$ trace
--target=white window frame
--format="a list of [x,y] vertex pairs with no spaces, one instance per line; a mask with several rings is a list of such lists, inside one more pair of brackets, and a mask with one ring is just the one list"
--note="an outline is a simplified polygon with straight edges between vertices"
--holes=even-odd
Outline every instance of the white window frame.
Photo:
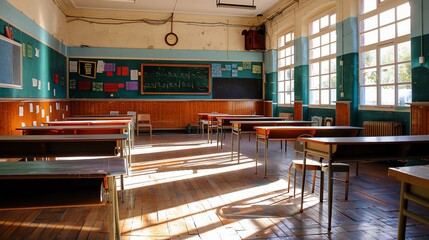
[[[337,79],[336,72],[337,67],[336,64],[336,46],[337,42],[336,31],[336,15],[335,8],[317,16],[309,21],[308,51],[309,67],[308,102],[310,106],[315,107],[319,106],[322,107],[327,107],[331,108],[335,106],[336,96],[336,77]],[[314,32],[312,25],[318,21],[318,31]],[[329,38],[328,42],[322,43],[324,36]],[[323,55],[323,54],[324,49],[328,49],[330,53]],[[327,25],[322,22],[327,19],[329,20]],[[316,97],[312,98],[312,93],[315,93]],[[326,72],[326,64],[328,64],[328,69]],[[313,51],[317,56],[313,56]],[[320,38],[320,42],[316,40]]]
[[278,75],[277,80],[277,84],[278,106],[292,106],[294,101],[295,94],[294,89],[294,57],[295,53],[294,46],[294,30],[289,30],[282,34],[278,38],[278,59],[277,57],[278,65],[277,73]]
[[[409,60],[400,60],[397,55],[399,46],[404,43],[408,43],[411,52],[411,25],[409,30],[409,34],[398,36],[398,24],[403,23],[407,21],[411,22],[410,16],[399,19],[397,17],[397,7],[410,1],[408,0],[376,0],[376,9],[363,13],[363,0],[359,0],[359,15],[358,19],[359,29],[359,107],[368,109],[373,108],[377,109],[396,108],[406,108],[410,107],[406,103],[411,101],[411,53]],[[380,38],[374,43],[362,46],[362,35],[374,31],[378,31],[378,38],[383,35],[379,31],[393,25],[396,33],[393,38],[380,41]],[[381,52],[388,48],[393,48],[394,57],[392,62],[386,64],[381,62]],[[379,15],[394,8],[395,15],[395,19],[381,26],[380,19],[386,20]],[[364,54],[371,51],[375,52],[376,60],[375,65],[365,67]],[[405,82],[400,82],[399,75],[399,66],[405,66],[409,65],[409,73],[408,77],[409,81]],[[387,83],[381,83],[383,71],[389,68],[393,70],[394,81]],[[362,24],[364,20],[372,17],[376,19],[378,15],[377,26],[367,29],[363,29]],[[372,72],[372,75],[376,78],[375,82],[365,82],[365,72]],[[376,95],[372,103],[365,99],[365,93],[364,88],[368,91],[372,91],[372,93],[366,93],[368,97]],[[405,97],[401,97],[400,89],[403,88],[410,93],[410,96],[405,93]],[[386,90],[383,95],[383,89],[393,89],[393,91]],[[395,99],[388,99],[392,96]],[[386,95],[386,98],[381,97]]]

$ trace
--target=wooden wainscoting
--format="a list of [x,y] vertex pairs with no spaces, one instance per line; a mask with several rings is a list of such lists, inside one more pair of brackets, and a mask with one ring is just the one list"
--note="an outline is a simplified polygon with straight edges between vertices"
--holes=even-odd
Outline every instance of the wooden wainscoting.
[[154,129],[184,129],[187,124],[198,125],[198,113],[215,112],[233,114],[263,114],[263,100],[227,100],[223,101],[203,100],[175,100],[143,100],[145,101],[127,100],[72,100],[70,102],[72,116],[79,115],[102,115],[109,114],[110,111],[119,111],[119,114],[125,114],[129,111],[134,111],[138,113],[150,113],[152,125]]
[[[59,100],[27,100],[23,101],[0,101],[0,135],[18,135],[22,134],[21,131],[17,131],[16,128],[21,127],[23,123],[27,126],[33,126],[33,122],[35,121],[36,125],[40,126],[44,122],[48,120],[60,120],[64,117],[69,117],[70,110],[69,101]],[[20,116],[20,107],[22,110],[24,116]]]

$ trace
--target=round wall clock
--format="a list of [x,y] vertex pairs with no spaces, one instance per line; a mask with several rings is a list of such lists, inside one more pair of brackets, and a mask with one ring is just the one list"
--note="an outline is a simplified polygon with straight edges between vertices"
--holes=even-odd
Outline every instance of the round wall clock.
[[171,32],[169,33],[165,36],[165,41],[169,46],[173,46],[177,44],[178,40],[178,36],[175,33]]

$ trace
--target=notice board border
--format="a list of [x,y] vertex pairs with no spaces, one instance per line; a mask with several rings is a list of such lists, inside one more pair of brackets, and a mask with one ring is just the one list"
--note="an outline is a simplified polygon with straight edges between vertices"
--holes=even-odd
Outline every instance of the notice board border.
[[[150,94],[155,95],[162,94],[166,95],[170,94],[187,95],[207,95],[211,94],[211,84],[212,80],[211,75],[211,64],[173,64],[153,63],[142,63],[141,66],[141,94]],[[150,66],[169,67],[173,67],[194,68],[206,68],[208,69],[208,73],[207,80],[208,91],[202,92],[185,92],[173,91],[157,92],[145,91],[144,86],[144,68],[146,66]]]

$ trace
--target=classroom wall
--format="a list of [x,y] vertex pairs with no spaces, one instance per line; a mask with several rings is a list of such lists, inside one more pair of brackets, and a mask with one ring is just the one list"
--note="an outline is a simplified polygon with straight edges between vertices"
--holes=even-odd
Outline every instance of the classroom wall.
[[[331,8],[335,8],[337,16],[337,23],[336,27],[337,35],[337,101],[350,103],[350,111],[349,116],[351,125],[361,126],[364,120],[387,121],[401,121],[404,125],[405,134],[409,133],[410,113],[409,108],[359,109],[358,102],[358,63],[359,56],[358,39],[358,0],[331,1],[327,0],[317,0],[313,1],[304,1],[280,15],[272,21],[266,24],[266,28],[270,37],[270,45],[274,50],[277,45],[277,39],[279,35],[287,31],[293,30],[295,34],[295,100],[303,102],[303,109],[304,119],[308,120],[313,116],[331,117],[336,118],[335,106],[327,107],[308,106],[308,28],[307,23],[310,18]],[[428,68],[427,61],[421,65],[417,63],[420,55],[421,23],[422,10],[426,19],[429,12],[429,1],[411,0],[412,40],[413,101],[429,101],[427,91],[428,87],[427,80]],[[294,112],[293,106],[282,105],[274,112]],[[424,26],[423,45],[425,49],[428,41],[428,23]],[[269,73],[271,79],[275,80],[275,71]],[[277,56],[272,54],[273,58],[270,62],[275,63]],[[423,49],[423,54],[428,58],[428,51]],[[343,66],[338,65],[340,60],[344,62]],[[272,66],[267,66],[267,69],[276,69]]]

